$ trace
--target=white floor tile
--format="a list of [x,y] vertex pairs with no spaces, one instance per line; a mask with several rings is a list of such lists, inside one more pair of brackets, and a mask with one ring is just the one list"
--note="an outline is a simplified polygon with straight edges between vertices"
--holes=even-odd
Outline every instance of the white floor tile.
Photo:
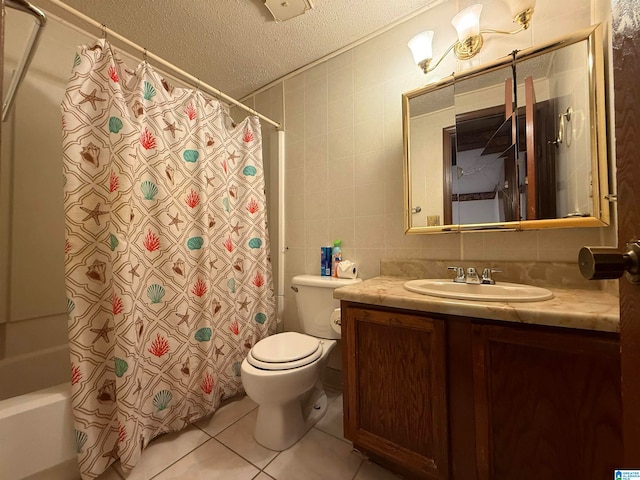
[[365,461],[359,471],[354,480],[399,480],[403,478],[378,465],[374,463],[369,461]]
[[194,424],[212,436],[215,436],[248,413],[257,407],[256,403],[252,401],[249,397],[245,396],[232,400],[222,405],[210,416],[199,421]]
[[214,439],[210,440],[157,476],[154,480],[176,480],[180,479],[197,480],[251,480],[259,473],[258,469],[234,453]]
[[261,469],[265,467],[279,452],[270,450],[262,446],[255,441],[253,435],[257,417],[258,409],[254,410],[220,433],[215,438],[232,450],[240,455]]
[[159,473],[178,460],[210,439],[208,435],[194,426],[190,426],[180,432],[170,433],[153,440],[149,445],[142,453],[141,459],[127,477],[121,470],[120,473],[128,480],[148,480]]
[[311,429],[299,442],[276,457],[265,469],[266,473],[278,480],[352,480],[362,461],[359,457],[351,453],[352,448],[350,444],[316,429]]
[[327,411],[325,416],[314,426],[324,432],[344,440],[343,431],[343,397],[341,393],[331,395],[327,391],[329,400]]

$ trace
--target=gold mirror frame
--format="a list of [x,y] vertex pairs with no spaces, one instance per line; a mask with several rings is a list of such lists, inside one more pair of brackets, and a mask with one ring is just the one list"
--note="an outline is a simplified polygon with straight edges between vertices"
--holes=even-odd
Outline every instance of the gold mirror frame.
[[475,77],[512,65],[514,61],[513,54],[481,66],[445,78],[432,84],[402,94],[403,134],[403,144],[404,160],[403,164],[404,204],[404,225],[406,234],[456,233],[464,231],[527,230],[557,228],[604,227],[610,223],[609,171],[607,148],[605,87],[602,29],[600,24],[542,45],[515,52],[516,71],[519,62],[575,44],[583,41],[587,41],[590,109],[591,192],[593,204],[593,212],[599,212],[598,216],[515,221],[495,223],[462,224],[431,226],[412,226],[412,203],[410,140],[410,120],[409,101],[424,94],[453,85],[458,81]]

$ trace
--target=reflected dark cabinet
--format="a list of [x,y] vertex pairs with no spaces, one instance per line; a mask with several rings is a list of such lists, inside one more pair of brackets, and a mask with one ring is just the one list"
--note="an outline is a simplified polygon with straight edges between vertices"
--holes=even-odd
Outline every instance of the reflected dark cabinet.
[[354,447],[408,478],[467,480],[556,480],[560,478],[609,479],[622,462],[621,401],[619,338],[617,334],[496,322],[386,308],[342,301],[342,316],[345,437],[354,443]]

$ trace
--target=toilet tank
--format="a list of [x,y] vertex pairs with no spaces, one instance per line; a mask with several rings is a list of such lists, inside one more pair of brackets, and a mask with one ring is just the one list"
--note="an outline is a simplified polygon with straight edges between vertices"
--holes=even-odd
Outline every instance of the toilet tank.
[[330,339],[339,338],[338,334],[331,329],[330,316],[334,309],[340,307],[339,300],[333,299],[333,290],[339,287],[361,282],[363,279],[346,279],[326,276],[312,275],[299,275],[292,278],[292,288],[294,289],[298,315],[303,332],[316,337]]

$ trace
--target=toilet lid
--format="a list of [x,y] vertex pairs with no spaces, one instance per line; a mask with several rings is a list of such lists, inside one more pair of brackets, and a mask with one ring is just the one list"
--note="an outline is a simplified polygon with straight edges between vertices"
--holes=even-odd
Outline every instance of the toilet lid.
[[320,341],[314,337],[294,332],[284,332],[266,338],[257,343],[251,350],[247,357],[247,361],[256,368],[267,370],[284,370],[296,368],[304,366],[314,362],[322,355],[322,350]]

